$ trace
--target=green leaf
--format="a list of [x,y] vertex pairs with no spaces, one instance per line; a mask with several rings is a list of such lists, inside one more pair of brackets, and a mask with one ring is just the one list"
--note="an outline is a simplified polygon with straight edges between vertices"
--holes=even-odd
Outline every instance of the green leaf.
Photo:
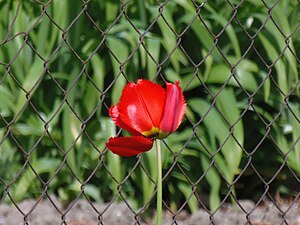
[[[179,190],[183,193],[186,199],[190,198],[189,199],[188,204],[189,208],[193,214],[194,213],[198,210],[198,201],[197,199],[192,193],[191,186],[191,185],[181,182],[179,182],[178,186]],[[191,197],[191,193],[192,195]]]
[[233,134],[235,138],[231,135],[226,144],[223,146],[224,150],[225,158],[230,166],[234,174],[237,174],[242,155],[242,150],[239,145],[244,146],[244,130],[242,120],[240,117],[240,113],[236,99],[234,93],[232,89],[228,89],[224,88],[217,98],[216,104],[218,108],[221,112],[222,116],[226,119],[230,126],[232,126]]
[[[235,92],[234,94],[233,89],[228,89],[226,88],[221,91],[217,98],[216,104],[218,108],[227,121],[231,124],[229,125],[234,127],[231,128],[233,129],[233,133],[238,142],[243,146],[244,140],[244,130],[239,108],[238,107],[238,103],[235,97]],[[215,89],[211,89],[216,93],[219,90]]]
[[[77,138],[81,125],[80,123],[72,111],[66,103],[65,103],[62,108],[63,111],[62,120],[63,143],[64,151],[69,151],[67,156],[67,160],[70,166],[74,173],[78,173],[80,166],[81,161],[77,162],[76,161],[75,145],[73,145],[76,138]],[[75,104],[76,96],[78,89],[75,85],[74,87],[70,89],[67,96],[68,102],[72,107],[73,109],[75,108]],[[74,81],[78,75],[78,72],[76,67],[69,76],[68,85],[68,89],[72,86]],[[78,141],[76,144],[78,145]]]
[[[114,84],[112,94],[112,100],[113,104],[116,104],[119,100],[121,95],[121,91],[125,85],[126,81],[123,77],[122,73],[120,74],[120,65],[118,61],[116,60],[112,54],[110,54],[111,59],[113,67],[114,76],[115,76],[119,75],[119,77]],[[121,40],[114,37],[109,37],[108,36],[107,41],[111,50],[115,55],[120,62],[124,62],[128,58],[129,54],[129,49],[127,45]],[[124,70],[125,72],[125,67]]]
[[[230,76],[232,76],[231,73],[230,68],[225,64],[217,64],[213,66],[212,67],[210,73],[207,78],[206,83],[211,84],[223,84],[228,80]],[[255,79],[253,74],[249,70],[245,70],[243,64],[248,63],[247,61],[243,62],[241,62],[241,66],[237,66],[235,74],[239,82],[241,83],[242,87],[251,92],[254,92],[257,88],[257,83]],[[228,83],[231,85],[239,87],[239,85],[233,77],[232,77],[231,77]]]
[[86,89],[87,91],[84,97],[84,102],[83,100],[84,107],[87,111],[88,115],[90,115],[95,108],[99,103],[100,99],[99,97],[101,93],[97,90],[94,86],[95,83],[96,87],[102,91],[103,91],[104,86],[105,70],[105,64],[103,60],[96,54],[91,58],[92,69],[93,67],[93,73],[92,75],[90,74],[93,81],[93,84],[90,82],[87,83],[87,87]]
[[[172,6],[168,5],[169,6],[164,7],[163,15],[168,24],[166,23],[162,17],[160,17],[157,21],[159,27],[162,34],[162,44],[169,54],[173,53],[172,54],[169,60],[170,60],[175,70],[175,71],[179,72],[180,68],[180,63],[184,64],[185,65],[187,64],[187,60],[185,56],[182,51],[178,48],[176,48],[175,52],[174,50],[177,44],[176,35],[171,31],[170,27],[174,28],[175,26],[174,21],[172,17]],[[153,14],[152,15],[158,14],[157,13],[157,7],[152,7],[154,8],[150,8],[150,10]]]
[[119,69],[120,65],[118,61],[122,62],[121,63],[126,61],[128,59],[129,53],[129,49],[127,45],[124,41],[124,40],[117,38],[113,36],[108,36],[107,39],[108,45],[111,50],[115,56],[116,56],[117,60],[111,54],[111,58],[113,62],[114,66],[114,72],[119,71]]
[[[0,109],[1,115],[5,115],[7,113],[8,114],[7,110],[14,112],[16,111],[15,107],[16,107],[14,103],[16,102],[15,97],[8,89],[8,88],[2,85],[0,87]],[[5,110],[6,112],[5,114]]]
[[155,63],[151,57],[147,55],[147,75],[149,80],[153,80],[154,79],[157,72],[157,67],[156,63],[159,63],[160,51],[161,45],[160,41],[162,41],[158,38],[153,38],[151,37],[146,39],[146,45],[151,55],[154,59],[157,62]]
[[[270,78],[267,78],[264,84],[263,85],[264,96],[264,100],[267,104],[270,96],[271,90],[271,83]],[[266,72],[262,71],[259,73],[263,80],[269,75]]]
[[[299,105],[289,104],[292,111],[292,113],[289,109],[289,115],[290,121],[292,128],[292,139],[293,139],[292,143],[294,143],[294,146],[291,151],[289,157],[290,160],[288,161],[294,161],[294,167],[293,167],[300,175],[300,143],[299,139],[300,135],[300,125],[299,121],[300,115],[300,109]],[[288,150],[290,147],[289,145],[289,147]]]
[[211,105],[204,100],[200,99],[192,99],[188,101],[188,105],[202,116],[206,115],[203,122],[207,130],[211,137],[217,139],[220,144],[225,143],[221,149],[222,154],[225,159],[226,165],[222,165],[222,160],[216,163],[220,162],[220,166],[223,168],[222,171],[230,183],[233,179],[234,175],[238,173],[238,168],[241,158],[241,151],[238,145],[230,135],[229,129],[229,125],[224,122],[224,120],[214,107],[210,109]]
[[90,184],[86,184],[84,188],[84,193],[87,194],[87,195],[92,197],[94,201],[97,201],[95,202],[99,203],[103,202],[103,200],[100,194],[99,188],[95,185]]
[[273,63],[278,59],[277,63],[276,61],[275,67],[277,74],[278,84],[281,90],[286,94],[288,93],[287,75],[286,72],[285,64],[281,58],[279,60],[278,58],[279,56],[279,55],[273,44],[262,34],[260,32],[259,38],[263,44],[263,48],[264,47],[267,54],[271,61],[271,63]]
[[[41,61],[36,60],[32,66],[31,67],[25,79],[22,83],[22,87],[26,90],[26,92],[32,91],[30,93],[32,96],[34,92],[38,86],[40,81],[40,77],[44,75],[42,74],[44,69],[43,64],[43,62]],[[22,89],[19,89],[19,93],[17,102],[15,110],[15,113],[19,113],[26,103],[27,100],[26,97],[27,92],[26,94]]]
[[[30,188],[32,184],[37,182],[39,183],[38,179],[29,166],[27,166],[19,179],[13,187],[11,191],[10,191],[12,196],[14,196],[15,201],[19,201],[27,197],[30,192]],[[40,175],[48,172],[49,176],[52,176],[60,163],[61,162],[57,159],[41,158],[38,159],[40,160],[35,160],[31,162],[32,166],[37,174]]]
[[210,160],[206,157],[200,157],[202,167],[205,172],[208,171],[205,177],[208,182],[209,183],[211,188],[209,198],[211,212],[217,209],[220,205],[220,198],[219,193],[221,185],[221,180],[220,176],[218,172],[214,167],[215,166],[210,166]]
[[[237,58],[241,58],[240,44],[239,43],[236,33],[231,24],[229,24],[226,28],[225,32],[226,32],[228,36],[230,41],[229,43],[231,44]],[[218,22],[222,27],[225,27],[227,24],[228,23],[228,19],[224,17],[213,9],[213,8],[208,5],[207,6],[207,10],[211,12],[210,16],[213,20]]]

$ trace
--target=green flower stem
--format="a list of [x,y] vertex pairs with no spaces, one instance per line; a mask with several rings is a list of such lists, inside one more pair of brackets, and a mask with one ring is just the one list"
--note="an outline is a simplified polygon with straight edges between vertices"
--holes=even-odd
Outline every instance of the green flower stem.
[[161,141],[157,140],[154,142],[156,143],[157,161],[157,225],[162,225],[162,166],[161,149],[160,142]]

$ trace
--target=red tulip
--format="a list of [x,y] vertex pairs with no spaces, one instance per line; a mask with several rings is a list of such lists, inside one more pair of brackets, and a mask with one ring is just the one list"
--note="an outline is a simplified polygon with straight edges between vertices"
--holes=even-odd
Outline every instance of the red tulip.
[[150,150],[153,145],[154,139],[163,139],[176,130],[180,124],[184,116],[186,109],[186,105],[184,97],[178,81],[174,84],[170,83],[166,83],[166,91],[159,85],[151,81],[139,79],[136,85],[133,82],[126,85],[122,93],[121,99],[117,106],[112,106],[110,109],[109,114],[116,125],[130,132],[134,136],[128,137],[113,137],[105,144],[110,151],[121,156],[132,156]]

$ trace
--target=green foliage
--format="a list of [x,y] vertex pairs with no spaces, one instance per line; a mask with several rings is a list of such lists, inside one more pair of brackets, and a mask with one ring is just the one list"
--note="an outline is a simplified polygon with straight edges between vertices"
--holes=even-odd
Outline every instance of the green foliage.
[[[163,149],[163,174],[169,173],[163,183],[165,200],[175,211],[184,203],[193,213],[199,206],[198,195],[209,195],[208,205],[211,210],[216,210],[228,192],[230,184],[243,181],[236,180],[251,156],[257,169],[265,179],[269,179],[266,169],[274,173],[282,163],[300,177],[300,153],[299,62],[295,56],[300,46],[299,19],[300,9],[297,1],[280,1],[272,10],[272,19],[262,1],[256,0],[247,1],[238,7],[236,17],[228,1],[206,2],[198,15],[192,1],[169,1],[162,9],[162,17],[155,1],[130,0],[122,10],[119,1],[90,1],[86,11],[82,11],[82,3],[78,1],[53,0],[46,8],[47,16],[39,4],[24,0],[18,9],[19,1],[0,1],[0,197],[9,200],[4,189],[8,188],[14,200],[40,196],[47,186],[47,191],[58,195],[62,201],[68,202],[82,192],[89,198],[98,201],[109,201],[120,196],[129,200],[137,207],[147,204],[151,206],[157,173],[155,151],[151,151],[138,158],[123,159],[105,150],[105,141],[118,133],[108,116],[109,106],[118,102],[123,88],[127,81],[134,81],[140,78],[155,80],[163,84],[163,79],[173,82],[180,79],[188,105],[187,117],[177,132],[166,139]],[[232,186],[229,190],[239,198],[239,192]],[[249,168],[245,176],[256,176]],[[282,171],[287,178],[293,177],[290,172]],[[271,8],[275,1],[266,1]],[[231,1],[236,5],[240,1]],[[11,32],[7,33],[11,24]]]

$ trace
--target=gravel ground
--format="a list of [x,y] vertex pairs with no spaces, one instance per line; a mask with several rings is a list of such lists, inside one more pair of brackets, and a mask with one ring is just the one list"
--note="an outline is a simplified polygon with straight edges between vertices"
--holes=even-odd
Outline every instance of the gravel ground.
[[[164,212],[164,225],[171,225],[175,224],[180,225],[207,225],[211,224],[218,225],[244,225],[248,224],[255,225],[300,225],[300,203],[293,204],[291,208],[288,203],[281,203],[279,206],[282,212],[272,203],[267,203],[263,206],[256,208],[250,215],[248,220],[252,223],[247,222],[246,213],[238,207],[227,204],[213,216],[214,223],[212,223],[207,212],[203,210],[198,211],[192,215],[190,215],[184,211],[179,214],[176,218],[176,223],[172,220],[172,216]],[[62,216],[49,200],[42,200],[35,208],[36,200],[26,200],[17,204],[22,213],[13,205],[0,205],[0,225],[58,225],[63,224]],[[87,201],[79,200],[69,210],[65,210],[64,220],[69,225],[95,225],[99,224],[108,225],[132,225],[137,224],[132,213],[125,204],[112,204],[103,215],[101,224],[99,221],[95,209],[100,212],[108,206],[94,203],[94,210]],[[247,213],[255,209],[255,204],[248,200],[244,200],[239,203]],[[141,225],[154,225],[150,222],[140,222]],[[28,223],[24,223],[24,218],[27,218],[26,215],[28,215]],[[55,205],[59,206],[58,202],[54,200]]]

